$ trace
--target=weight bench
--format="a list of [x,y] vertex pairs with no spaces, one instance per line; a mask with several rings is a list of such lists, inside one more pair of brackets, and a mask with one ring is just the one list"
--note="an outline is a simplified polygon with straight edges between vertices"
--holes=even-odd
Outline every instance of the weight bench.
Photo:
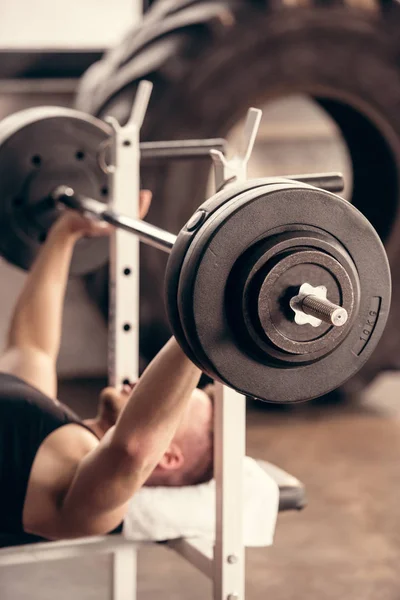
[[[75,558],[96,554],[109,554],[113,555],[112,570],[112,600],[134,600],[136,596],[136,565],[137,553],[142,544],[128,539],[119,533],[114,535],[85,538],[74,540],[52,542],[40,541],[32,536],[19,537],[15,536],[0,535],[0,568],[10,566]],[[275,480],[279,487],[279,511],[300,510],[305,507],[306,501],[304,487],[300,481],[274,465],[258,460],[259,465]],[[212,568],[213,548],[209,543],[201,539],[180,539],[167,541],[163,544],[179,554],[209,578],[214,578],[214,573]]]

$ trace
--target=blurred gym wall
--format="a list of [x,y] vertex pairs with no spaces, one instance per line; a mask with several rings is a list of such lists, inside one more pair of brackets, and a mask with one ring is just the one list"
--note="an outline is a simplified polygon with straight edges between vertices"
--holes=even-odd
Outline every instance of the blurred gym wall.
[[118,42],[128,26],[139,17],[141,6],[141,0],[79,0],[3,0],[0,4],[0,48],[13,49],[57,49],[61,48],[68,49],[76,48],[81,49],[106,48]]

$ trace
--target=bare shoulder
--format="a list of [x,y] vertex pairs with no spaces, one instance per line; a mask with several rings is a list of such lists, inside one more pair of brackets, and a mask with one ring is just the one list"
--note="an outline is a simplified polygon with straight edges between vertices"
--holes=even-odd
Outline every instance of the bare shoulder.
[[41,445],[35,457],[30,474],[25,500],[23,514],[23,525],[26,532],[49,538],[56,537],[57,510],[70,486],[81,460],[94,449],[96,448],[99,442],[95,435],[81,425],[71,423],[58,429],[48,436]]
[[53,454],[62,459],[63,457],[68,458],[79,457],[79,459],[98,445],[99,441],[95,434],[85,427],[76,423],[70,423],[59,428],[49,435],[44,441],[40,447],[37,456],[40,452]]

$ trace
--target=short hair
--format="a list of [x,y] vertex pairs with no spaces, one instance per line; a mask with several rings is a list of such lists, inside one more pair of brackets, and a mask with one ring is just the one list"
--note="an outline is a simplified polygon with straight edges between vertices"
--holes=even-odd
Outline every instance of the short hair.
[[[204,444],[204,438],[199,442],[202,447],[202,451],[197,455],[195,460],[190,462],[183,471],[181,477],[180,485],[185,486],[197,485],[208,482],[214,477],[214,438],[213,417],[209,428],[205,435],[207,436]],[[202,391],[208,396],[211,402],[214,411],[215,399],[215,385],[209,383]]]

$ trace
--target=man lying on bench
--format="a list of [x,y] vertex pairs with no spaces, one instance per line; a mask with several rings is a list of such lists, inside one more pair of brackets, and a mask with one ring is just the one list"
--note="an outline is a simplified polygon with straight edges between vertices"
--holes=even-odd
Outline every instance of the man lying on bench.
[[[57,400],[56,362],[59,351],[64,298],[71,258],[75,242],[85,235],[105,235],[108,229],[72,212],[65,212],[53,226],[26,281],[12,318],[7,347],[0,361],[0,534],[14,536],[29,534],[51,540],[105,534],[120,527],[132,496],[142,485],[185,485],[203,482],[212,477],[212,403],[209,396],[196,388],[201,374],[172,338],[155,358],[134,387],[118,391],[108,387],[101,393],[99,414],[95,420],[83,421]],[[147,191],[141,193],[141,219],[147,213],[152,195]]]

